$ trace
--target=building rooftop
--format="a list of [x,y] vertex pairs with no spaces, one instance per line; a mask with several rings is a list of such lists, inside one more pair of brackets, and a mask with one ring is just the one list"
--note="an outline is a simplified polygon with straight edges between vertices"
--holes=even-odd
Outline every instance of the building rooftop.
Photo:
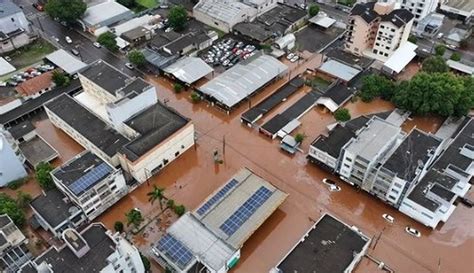
[[359,16],[368,23],[369,23],[376,19],[379,15],[375,12],[373,8],[374,8],[375,2],[370,2],[368,3],[360,4],[356,4],[352,9],[350,14],[351,16],[355,16],[355,15]]
[[127,31],[126,31],[121,34],[121,37],[129,42],[134,41],[132,40],[139,39],[151,31],[147,29],[142,26],[139,26]]
[[7,61],[2,57],[0,57],[0,76],[2,76],[12,72],[16,70],[17,69],[13,66]]
[[86,66],[87,68],[87,64],[81,61],[66,51],[62,49],[59,49],[47,55],[45,58],[49,61],[57,66],[70,75],[72,75],[83,70]]
[[244,243],[283,202],[286,198],[287,194],[281,191],[265,180],[247,169],[242,169],[224,185],[213,193],[199,206],[193,211],[193,215],[216,235],[235,249],[240,249]]
[[346,148],[351,153],[362,157],[368,160],[372,160],[381,150],[387,143],[391,139],[396,135],[400,134],[401,130],[400,128],[389,123],[377,117],[373,117],[367,125],[356,137],[351,140]]
[[198,45],[206,41],[211,39],[205,32],[201,31],[196,33],[192,32],[186,34],[176,39],[175,39],[164,45],[164,48],[168,49],[171,53],[172,54],[177,54],[181,53],[181,51],[188,47],[192,45]]
[[11,1],[7,0],[0,0],[0,18],[6,17],[16,13],[22,12],[22,11],[19,6],[18,6]]
[[370,243],[370,239],[365,235],[353,229],[348,225],[329,215],[325,214],[304,236],[298,243],[286,256],[277,267],[283,273],[307,272],[330,273],[338,273],[349,272],[345,270],[364,255]]
[[31,139],[27,141],[22,142],[19,144],[19,148],[26,159],[32,166],[36,167],[39,163],[44,162],[49,162],[59,156],[59,153],[48,143],[44,139],[37,135]]
[[134,161],[139,158],[154,147],[162,142],[190,122],[189,120],[170,108],[164,105],[160,101],[146,109],[127,120],[124,123],[141,135],[128,143],[121,149],[121,153],[125,154],[129,160]]
[[399,28],[403,26],[409,22],[414,18],[414,14],[413,14],[409,11],[405,9],[396,9],[394,10],[388,14],[384,15],[381,16],[381,20],[386,22],[390,22],[394,25]]
[[132,13],[129,9],[117,2],[113,1],[107,1],[88,7],[86,10],[81,20],[89,26],[93,27],[97,25],[101,26],[100,24],[108,20],[109,19],[125,13]]
[[8,130],[14,139],[17,140],[21,138],[27,134],[35,130],[35,128],[31,122],[27,120],[20,123],[14,125],[10,128]]
[[412,60],[416,55],[415,49],[416,50],[418,46],[408,41],[407,41],[398,48],[384,64],[384,66],[388,68],[396,73],[400,73]]
[[236,0],[225,1],[219,0],[201,0],[194,6],[193,11],[198,11],[203,13],[217,20],[224,22],[230,23],[235,21],[235,17],[240,16],[243,10],[248,10],[252,9],[256,11],[255,9]]
[[245,61],[240,62],[228,70],[213,79],[199,88],[201,92],[213,98],[227,107],[231,108],[269,82],[286,71],[288,67],[275,58],[267,55],[258,55]]
[[68,218],[80,209],[71,203],[65,203],[66,196],[56,188],[45,193],[38,196],[31,201],[30,205],[50,226],[54,228],[68,219]]
[[75,157],[51,172],[51,176],[64,185],[70,192],[78,197],[100,182],[114,172],[115,172],[115,169],[104,161],[89,151],[87,151],[75,156]]
[[343,147],[351,138],[355,136],[354,132],[348,128],[340,125],[337,125],[334,129],[330,131],[328,136],[321,135],[313,141],[312,146],[320,150],[327,152],[331,156],[335,158],[339,158],[340,152]]
[[473,12],[474,8],[474,2],[469,0],[448,0],[450,1],[443,2],[441,6],[445,6],[453,8],[469,13]]
[[318,69],[320,71],[333,76],[342,80],[346,82],[348,82],[355,77],[361,72],[361,70],[347,65],[341,62],[339,62],[335,60],[330,59],[322,64]]
[[63,94],[45,104],[45,107],[59,117],[66,123],[73,128],[80,134],[102,151],[109,156],[114,156],[123,145],[128,142],[126,138],[121,135],[100,119],[78,103],[67,94]]
[[159,69],[161,69],[168,66],[174,62],[178,57],[174,55],[170,55],[167,53],[163,51],[155,51],[148,48],[144,48],[141,52],[143,53],[147,62],[155,67]]
[[164,69],[165,72],[171,74],[176,78],[182,82],[187,84],[191,84],[206,76],[215,70],[211,67],[200,58],[194,57],[183,57]]
[[412,181],[423,168],[430,158],[433,157],[436,150],[441,143],[441,140],[432,135],[414,128],[407,136],[394,152],[390,156],[383,165],[384,168],[392,172],[398,177],[407,181]]
[[53,83],[52,80],[52,76],[53,72],[49,71],[33,78],[29,79],[24,82],[21,83],[15,88],[18,93],[26,97],[38,94],[39,92],[47,89],[51,87],[52,87]]
[[116,245],[114,241],[107,235],[105,227],[100,224],[92,224],[81,232],[82,237],[84,238],[90,248],[90,249],[85,255],[80,258],[78,258],[70,248],[66,246],[59,248],[51,247],[40,256],[35,259],[35,263],[38,265],[45,262],[51,265],[53,271],[58,273],[93,272],[100,272],[104,267],[108,265],[107,258],[114,252]]

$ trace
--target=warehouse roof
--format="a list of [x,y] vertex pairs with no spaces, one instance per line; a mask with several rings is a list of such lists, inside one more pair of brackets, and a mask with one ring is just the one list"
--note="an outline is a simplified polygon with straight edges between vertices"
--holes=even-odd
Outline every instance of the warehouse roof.
[[81,20],[90,26],[94,26],[99,24],[109,19],[122,14],[132,12],[128,8],[115,1],[107,1],[87,8]]
[[228,23],[234,21],[234,17],[240,16],[243,10],[248,10],[253,8],[240,2],[234,0],[229,1],[215,0],[203,0],[194,6],[193,10],[201,12],[217,20]]
[[203,93],[212,97],[219,102],[230,108],[234,106],[248,96],[252,94],[276,77],[280,75],[287,70],[287,66],[282,63],[275,58],[267,55],[260,55],[243,62],[237,64],[233,67],[202,86],[198,89]]
[[209,74],[214,71],[212,67],[211,67],[200,58],[194,57],[189,57],[185,56],[169,66],[163,69],[165,72],[171,74],[176,78],[185,83],[190,84],[195,82]]

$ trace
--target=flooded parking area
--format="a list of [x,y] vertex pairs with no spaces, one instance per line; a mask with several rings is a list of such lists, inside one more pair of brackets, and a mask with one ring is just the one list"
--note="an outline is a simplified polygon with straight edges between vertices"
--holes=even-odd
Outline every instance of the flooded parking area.
[[[259,134],[257,129],[244,126],[240,121],[240,115],[249,108],[244,103],[228,115],[205,102],[193,104],[189,98],[190,92],[173,93],[172,81],[159,77],[151,76],[146,79],[156,86],[159,99],[182,114],[192,119],[196,129],[196,146],[187,151],[165,168],[101,215],[97,220],[102,222],[111,230],[116,220],[126,222],[125,213],[133,208],[140,208],[146,219],[160,210],[158,203],[151,205],[146,194],[156,185],[165,189],[165,196],[190,210],[194,209],[210,194],[243,167],[247,167],[288,194],[288,198],[249,239],[241,250],[242,257],[239,263],[231,272],[246,273],[267,272],[281,260],[316,221],[325,213],[329,213],[350,225],[355,225],[368,236],[374,239],[368,254],[386,264],[396,272],[472,272],[474,247],[474,222],[472,210],[460,205],[447,222],[435,230],[424,227],[401,213],[364,192],[360,192],[318,167],[307,162],[305,153],[298,153],[291,157],[280,150],[278,140],[272,140]],[[55,164],[60,164],[82,151],[82,147],[45,119],[34,122],[38,133],[50,143],[61,155]],[[326,126],[336,121],[330,113],[317,106],[300,118],[302,125],[296,130],[307,136],[301,147],[306,152],[310,144],[319,134],[327,132]],[[161,219],[154,221],[131,239],[143,253],[150,255],[149,246],[158,240],[165,229],[177,218],[165,212]],[[354,119],[361,115],[393,110],[394,106],[387,101],[375,100],[369,104],[360,101],[350,102],[346,105]],[[405,132],[414,126],[433,133],[443,121],[436,118],[422,118],[414,117],[403,126]],[[271,84],[250,100],[256,104],[286,82],[286,78]],[[355,272],[379,272],[372,261],[364,259]],[[343,189],[339,192],[332,192],[320,181],[326,177],[333,179]],[[302,96],[297,93],[268,116],[262,122],[290,105]],[[310,66],[315,66],[320,58],[315,58],[294,69],[292,73],[300,73]],[[411,226],[423,233],[419,239],[405,233],[405,226]],[[215,164],[212,153],[217,149],[223,161],[223,164]],[[386,212],[396,219],[391,225],[381,217]],[[153,272],[160,272],[158,265],[153,262]]]

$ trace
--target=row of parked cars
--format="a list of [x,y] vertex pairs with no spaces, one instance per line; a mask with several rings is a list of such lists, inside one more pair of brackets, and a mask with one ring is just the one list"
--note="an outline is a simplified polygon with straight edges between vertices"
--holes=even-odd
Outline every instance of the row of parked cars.
[[33,68],[33,67],[29,68],[22,72],[16,74],[12,76],[6,81],[0,81],[0,86],[16,86],[21,83],[26,81],[27,80],[35,77],[40,75],[45,72],[51,71],[52,70],[56,68],[52,65],[46,64],[42,64],[44,65],[38,65]]
[[222,40],[211,47],[202,57],[205,62],[213,66],[221,65],[227,68],[231,67],[243,59],[244,60],[256,54],[255,52],[256,48],[255,46],[250,44],[246,44],[241,41],[236,41],[230,37],[226,39]]

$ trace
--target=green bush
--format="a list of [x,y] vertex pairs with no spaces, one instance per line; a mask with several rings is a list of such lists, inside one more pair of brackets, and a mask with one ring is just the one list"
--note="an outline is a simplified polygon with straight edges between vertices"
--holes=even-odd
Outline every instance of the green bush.
[[0,214],[7,214],[18,227],[22,227],[24,225],[25,221],[25,216],[24,212],[17,203],[18,202],[6,194],[4,193],[0,193]]
[[186,211],[185,207],[183,206],[185,205],[176,205],[174,208],[174,212],[179,216],[185,215],[184,214]]
[[319,5],[313,4],[309,6],[308,13],[310,17],[314,17],[315,16],[319,13],[320,9]]
[[340,122],[344,122],[350,120],[351,118],[351,116],[348,109],[344,108],[340,108],[334,112],[334,116],[336,120]]
[[302,141],[306,138],[305,134],[299,133],[295,135],[295,138],[294,138],[297,143],[299,143],[304,142]]
[[437,45],[435,48],[435,54],[438,56],[442,56],[444,55],[446,51],[446,47],[444,45],[440,44],[441,45]]
[[179,83],[174,83],[173,88],[175,92],[176,93],[180,93],[183,89],[184,88],[183,85],[182,85]]
[[455,61],[459,61],[461,60],[461,56],[460,53],[456,52],[454,52],[450,57],[451,60]]
[[35,172],[36,170],[36,178],[41,187],[45,190],[50,190],[55,188],[55,185],[50,173],[53,169],[53,167],[48,163],[42,162],[37,165]]
[[114,224],[114,228],[116,232],[122,233],[124,230],[124,224],[120,221],[116,221]]
[[193,103],[197,103],[201,101],[201,97],[197,92],[193,91],[190,95],[190,97]]

